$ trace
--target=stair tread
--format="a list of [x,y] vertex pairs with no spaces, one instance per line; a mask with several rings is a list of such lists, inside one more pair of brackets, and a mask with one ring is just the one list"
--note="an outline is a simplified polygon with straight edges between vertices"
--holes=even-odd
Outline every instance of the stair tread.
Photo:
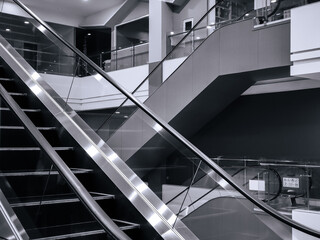
[[[0,151],[40,151],[41,149],[42,148],[36,147],[0,147]],[[73,150],[73,147],[54,147],[52,148],[56,151],[66,151]]]
[[[12,208],[13,207],[23,207],[43,205],[47,205],[64,203],[68,203],[79,202],[79,200],[77,196],[73,193],[69,193],[65,194],[46,195],[42,196],[31,196],[19,198],[9,198],[8,200]],[[114,195],[102,193],[90,192],[91,196],[97,201],[97,200],[101,200],[114,199]]]
[[[14,79],[10,78],[8,78],[0,77],[0,81],[14,81]],[[1,69],[1,65],[0,67]]]
[[[11,130],[22,130],[26,129],[22,126],[0,126],[0,130],[6,130],[4,129]],[[38,130],[56,130],[56,127],[37,127]]]
[[[83,222],[74,224],[70,224],[57,226],[27,230],[30,237],[35,240],[54,240],[80,237],[96,235],[100,234],[104,234],[105,232],[99,224],[95,221],[91,221],[87,222]],[[114,222],[119,226],[121,230],[128,230],[132,229],[139,228],[139,224],[136,224],[119,220],[113,219]]]
[[[0,173],[0,177],[15,177],[32,176],[46,176],[50,174],[51,175],[59,175],[59,172],[56,170],[42,169],[38,170],[33,170],[15,171],[5,171]],[[70,168],[74,174],[80,174],[89,173],[93,171],[94,170],[89,169],[71,168]]]
[[9,95],[14,96],[28,96],[27,93],[11,92],[8,92]]
[[[22,111],[27,112],[41,112],[41,109],[22,109]],[[12,111],[8,108],[0,107],[0,111]]]

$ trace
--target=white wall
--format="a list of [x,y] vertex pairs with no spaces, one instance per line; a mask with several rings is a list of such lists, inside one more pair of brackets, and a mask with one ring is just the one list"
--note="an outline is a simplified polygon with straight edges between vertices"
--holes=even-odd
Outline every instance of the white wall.
[[[183,20],[190,19],[188,18],[193,18],[193,22],[194,24],[198,22],[203,15],[207,12],[208,8],[207,3],[208,5],[207,0],[190,0],[180,13],[173,13],[173,31],[176,32],[181,32],[183,29]],[[207,22],[203,20],[203,23],[199,25],[202,26],[207,24]]]
[[320,80],[320,22],[319,18],[320,14],[320,2],[315,3],[296,8],[291,10],[291,61],[293,62],[293,66],[291,68],[291,75],[294,76],[304,77],[312,79],[316,79]]
[[[106,80],[99,81],[92,76],[84,77],[75,77],[47,74],[40,74],[53,89],[64,99],[68,98],[68,104],[76,110],[85,110],[107,108],[116,107],[124,101],[124,96],[110,84]],[[130,92],[133,92],[138,85],[146,78],[149,72],[149,68],[147,64],[141,66],[110,72],[107,74],[118,83]],[[163,81],[165,81],[181,64],[186,58],[186,57],[165,61],[163,65]],[[148,98],[149,84],[147,80],[140,88],[138,92],[134,95],[143,102]],[[71,86],[73,87],[69,92]]]
[[[68,102],[71,107],[76,110],[85,110],[107,108],[118,107],[125,99],[123,95],[109,83],[103,79],[99,81],[93,76],[83,77],[74,77],[46,74],[40,74],[52,88],[64,99],[68,98]],[[148,74],[148,65],[145,65],[136,67],[107,73],[111,78],[131,92],[133,91]],[[143,102],[148,96],[148,81],[140,89],[140,91],[135,95]],[[73,87],[69,93],[71,85]]]
[[291,53],[309,50],[320,48],[320,2],[311,4],[293,9],[291,11]]

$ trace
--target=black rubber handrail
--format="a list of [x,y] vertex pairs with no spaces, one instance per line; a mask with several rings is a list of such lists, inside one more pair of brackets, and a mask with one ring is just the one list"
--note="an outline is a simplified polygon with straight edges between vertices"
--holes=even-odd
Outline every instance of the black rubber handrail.
[[[63,44],[79,56],[97,72],[116,88],[126,96],[132,103],[136,105],[146,114],[158,124],[166,131],[172,135],[188,149],[194,154],[201,159],[222,178],[251,202],[264,211],[275,218],[284,223],[296,229],[312,236],[320,238],[320,232],[305,226],[292,220],[285,216],[280,214],[276,210],[259,200],[258,200],[253,196],[245,189],[237,184],[231,176],[227,173],[219,166],[215,163],[211,161],[209,157],[207,156],[184,137],[167,123],[156,115],[154,112],[142,103],[131,93],[125,89],[113,79],[84,54],[82,52],[65,40],[58,34],[48,25],[44,22],[37,16],[28,8],[18,0],[12,0],[18,5],[40,24],[48,31],[53,35]],[[219,3],[223,1],[222,0],[213,6],[215,7]],[[193,26],[196,27],[197,25]]]

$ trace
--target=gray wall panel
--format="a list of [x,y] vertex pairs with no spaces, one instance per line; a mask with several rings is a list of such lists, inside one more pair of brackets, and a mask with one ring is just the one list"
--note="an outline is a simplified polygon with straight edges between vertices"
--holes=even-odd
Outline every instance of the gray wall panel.
[[212,81],[212,80],[217,78],[220,74],[220,31],[219,30],[204,42],[202,46],[197,50],[197,54],[193,54],[191,57],[193,62],[192,70],[193,92],[193,96],[197,95],[205,89]]
[[244,21],[237,24],[230,25],[223,28],[220,33],[220,49],[221,53],[220,58],[220,74],[228,74],[247,71],[253,70],[257,69],[258,51],[258,36],[257,32],[252,31],[253,27],[252,21]]
[[[179,114],[194,99],[202,93],[208,94],[208,91],[202,91],[214,83],[219,75],[245,72],[279,66],[290,66],[290,61],[288,61],[290,55],[289,46],[289,23],[270,27],[257,30],[253,30],[253,25],[251,20],[241,22],[227,26],[215,32],[191,55],[145,103],[156,113],[165,120],[169,122]],[[125,153],[121,156],[125,161],[129,158],[141,147],[148,141],[147,137],[142,140],[141,133],[137,132],[143,128],[145,136],[152,136],[153,131],[148,125],[142,126],[138,116],[130,119],[122,126],[122,129],[134,129],[137,134],[135,138],[132,131],[129,138],[119,140],[120,135],[117,133],[107,142],[112,146],[122,141],[122,146],[126,146]],[[231,89],[230,84],[214,84],[219,88],[213,88],[215,93],[223,92],[225,94],[219,94],[214,98],[215,106],[208,100],[206,101],[207,106],[202,105],[198,106],[198,115],[206,115],[208,106],[211,112],[216,114],[207,117],[212,118],[231,102],[230,96],[234,99],[242,93],[248,86],[249,79],[243,79],[243,83],[231,84],[235,89]],[[228,94],[228,88],[232,94],[224,99]],[[219,106],[219,102],[227,105],[225,106]],[[275,49],[270,50],[271,46],[276,46]],[[129,144],[129,140],[135,142]],[[203,120],[200,122],[204,123],[207,121]],[[227,90],[225,85],[229,85]],[[208,99],[209,98],[205,97],[201,99]],[[217,110],[212,109],[216,106]],[[189,116],[191,112],[187,111]]]
[[274,27],[266,28],[262,30],[258,30],[257,32],[259,36],[258,43],[258,58],[259,56],[258,63],[259,63],[258,68],[268,68],[286,65],[290,65],[290,49],[290,28],[288,22]]

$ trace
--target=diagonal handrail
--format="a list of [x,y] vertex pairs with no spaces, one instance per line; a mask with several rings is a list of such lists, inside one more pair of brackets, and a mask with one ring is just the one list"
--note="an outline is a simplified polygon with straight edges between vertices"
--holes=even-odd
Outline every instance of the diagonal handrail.
[[251,202],[264,211],[278,220],[296,229],[312,236],[320,238],[320,232],[305,226],[290,219],[280,214],[276,210],[259,200],[258,200],[253,196],[245,189],[237,184],[235,180],[226,172],[219,166],[215,163],[207,156],[184,137],[167,123],[156,115],[154,112],[142,103],[131,93],[124,88],[113,79],[84,54],[79,50],[65,40],[58,34],[47,24],[43,21],[28,8],[18,0],[12,0],[18,5],[40,24],[48,31],[53,35],[63,44],[79,56],[88,64],[98,73],[116,88],[121,92],[136,105],[147,115],[157,123],[161,129],[166,131],[172,135],[181,143],[194,154],[201,159],[223,179],[231,186],[234,188],[244,196]]

